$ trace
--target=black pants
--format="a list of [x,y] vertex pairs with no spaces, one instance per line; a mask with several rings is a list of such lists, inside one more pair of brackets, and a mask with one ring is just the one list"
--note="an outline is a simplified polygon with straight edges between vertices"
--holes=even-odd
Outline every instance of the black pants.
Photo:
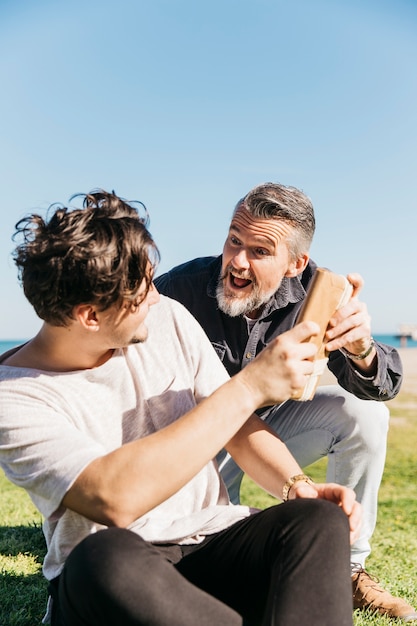
[[272,507],[237,523],[228,529],[210,537],[200,546],[154,546],[129,530],[113,528],[96,533],[83,540],[69,556],[59,580],[56,597],[53,626],[140,626],[243,626],[352,626],[352,603],[348,520],[338,506],[322,500],[301,499]]

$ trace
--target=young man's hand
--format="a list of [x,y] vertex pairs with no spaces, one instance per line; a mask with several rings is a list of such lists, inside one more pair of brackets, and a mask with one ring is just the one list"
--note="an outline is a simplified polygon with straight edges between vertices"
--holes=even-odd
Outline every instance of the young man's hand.
[[236,375],[250,388],[258,407],[273,405],[298,396],[298,392],[305,387],[307,379],[313,372],[313,359],[318,347],[308,341],[313,336],[317,335],[320,330],[318,324],[308,321],[298,324],[288,331],[271,341],[258,355],[255,359]]

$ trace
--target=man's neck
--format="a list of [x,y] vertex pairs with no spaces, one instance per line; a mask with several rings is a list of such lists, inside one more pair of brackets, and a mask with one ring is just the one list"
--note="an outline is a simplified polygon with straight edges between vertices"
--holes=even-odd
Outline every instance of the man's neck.
[[262,306],[262,307],[255,310],[251,311],[245,315],[248,319],[254,320],[258,319],[261,315],[264,308],[264,306]]
[[102,365],[111,358],[114,350],[110,349],[98,349],[93,345],[89,345],[85,339],[78,337],[68,328],[54,327],[44,324],[37,335],[4,361],[4,365],[58,372],[73,371],[91,369]]

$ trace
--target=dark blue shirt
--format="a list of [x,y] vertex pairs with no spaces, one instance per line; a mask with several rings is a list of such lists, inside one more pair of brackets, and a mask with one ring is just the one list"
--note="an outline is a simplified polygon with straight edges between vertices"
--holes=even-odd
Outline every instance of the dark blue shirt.
[[[159,292],[179,301],[192,313],[204,329],[217,353],[230,375],[233,375],[250,362],[273,338],[290,329],[294,326],[309,283],[316,269],[316,264],[310,260],[304,272],[295,278],[284,277],[277,291],[267,304],[249,332],[246,319],[242,316],[230,317],[218,309],[216,297],[216,289],[223,259],[219,256],[198,258],[178,266],[155,279],[155,284]],[[402,364],[397,350],[393,347],[378,343],[376,347],[378,356],[378,364],[375,376],[369,377],[363,376],[355,366],[353,362],[337,351],[330,353],[328,367],[336,377],[340,385],[361,399],[387,400],[392,399],[399,391],[402,379]]]

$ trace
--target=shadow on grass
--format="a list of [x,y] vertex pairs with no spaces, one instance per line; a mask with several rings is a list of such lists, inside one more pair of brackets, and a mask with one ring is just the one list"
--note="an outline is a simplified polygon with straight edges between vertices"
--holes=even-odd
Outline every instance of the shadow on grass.
[[46,550],[45,542],[41,526],[34,524],[29,526],[25,525],[17,526],[0,526],[0,554],[11,556],[16,556],[20,554],[31,554],[39,559],[39,563],[43,560]]
[[11,567],[1,567],[0,584],[0,626],[36,626],[40,623],[45,612],[47,596],[47,582],[44,578],[40,569],[34,573],[15,573],[12,566],[14,558],[20,558],[24,561],[25,557],[30,557],[32,568],[33,562],[41,564],[46,551],[42,528],[38,525],[30,526],[0,526],[0,555],[6,558],[10,557]]

